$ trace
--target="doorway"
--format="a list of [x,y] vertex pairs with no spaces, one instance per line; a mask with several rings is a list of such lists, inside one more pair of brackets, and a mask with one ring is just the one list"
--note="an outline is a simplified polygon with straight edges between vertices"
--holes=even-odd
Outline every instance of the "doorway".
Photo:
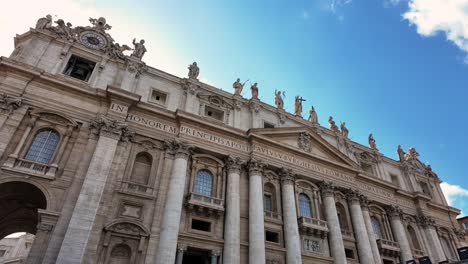
[[210,264],[210,255],[208,251],[190,248],[184,253],[183,260],[182,264]]

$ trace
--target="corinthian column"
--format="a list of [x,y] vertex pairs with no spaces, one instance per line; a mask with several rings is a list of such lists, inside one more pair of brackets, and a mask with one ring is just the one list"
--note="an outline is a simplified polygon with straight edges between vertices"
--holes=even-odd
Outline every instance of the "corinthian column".
[[325,214],[329,231],[329,242],[331,249],[331,254],[334,260],[334,264],[347,264],[343,241],[336,208],[334,196],[334,186],[332,182],[323,182],[320,187],[325,208]]
[[417,218],[418,224],[422,225],[423,228],[427,238],[431,253],[431,254],[433,258],[432,260],[434,263],[438,263],[442,261],[447,260],[446,259],[440,240],[436,230],[435,223],[435,221],[429,217],[425,216],[421,214]]
[[393,233],[396,239],[400,246],[401,254],[400,258],[402,263],[406,263],[406,261],[413,260],[412,252],[410,246],[409,242],[406,235],[405,229],[401,221],[401,216],[402,210],[397,206],[390,205],[386,209],[387,213],[390,218],[390,221]]
[[361,194],[357,191],[347,191],[347,197],[350,208],[350,212],[355,235],[356,236],[358,252],[360,263],[365,264],[371,264],[375,263],[370,243],[369,238],[365,224],[363,214],[361,209],[360,202]]
[[283,169],[280,174],[281,178],[282,188],[283,214],[284,227],[286,248],[287,262],[289,264],[302,263],[301,248],[296,209],[294,186],[295,178],[290,170]]
[[361,196],[361,207],[365,225],[366,225],[366,228],[371,248],[375,263],[382,263],[382,262],[375,235],[372,226],[368,205],[368,201],[367,197],[363,196]]
[[186,180],[188,160],[191,152],[191,146],[177,141],[172,141],[170,142],[166,142],[166,147],[175,154],[175,158],[173,164],[170,177],[169,188],[167,194],[165,206],[162,217],[161,229],[157,253],[156,256],[156,264],[174,264],[176,255],[178,237],[181,213],[183,202],[185,182]]
[[240,172],[242,161],[238,158],[228,157],[226,164],[228,174],[227,179],[226,205],[225,228],[223,263],[228,264],[240,264],[240,205],[239,184]]
[[90,163],[74,209],[57,259],[57,263],[82,263],[85,251],[91,232],[104,189],[111,167],[114,156],[119,140],[125,140],[127,136],[133,135],[127,128],[127,124],[100,115],[90,126],[92,133],[99,135],[98,141]]
[[262,179],[262,174],[264,165],[260,162],[255,160],[250,160],[248,165],[249,171],[249,264],[261,263],[265,263],[265,249],[264,226],[263,192]]

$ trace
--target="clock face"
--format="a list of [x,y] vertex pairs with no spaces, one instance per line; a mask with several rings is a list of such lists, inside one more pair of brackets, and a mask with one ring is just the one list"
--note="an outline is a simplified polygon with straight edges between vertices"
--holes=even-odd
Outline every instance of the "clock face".
[[93,32],[84,32],[80,37],[81,43],[87,47],[94,49],[102,49],[106,47],[107,43],[107,41],[105,37],[100,34]]

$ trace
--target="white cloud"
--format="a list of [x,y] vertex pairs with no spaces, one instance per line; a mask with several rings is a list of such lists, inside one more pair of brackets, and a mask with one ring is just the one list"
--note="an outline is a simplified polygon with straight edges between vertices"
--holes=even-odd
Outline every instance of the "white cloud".
[[464,189],[460,186],[456,185],[452,185],[448,183],[444,182],[440,184],[440,186],[446,198],[448,203],[450,206],[454,206],[454,203],[459,199],[461,199],[461,201],[465,201],[468,197],[468,190]]
[[410,0],[408,4],[408,10],[403,14],[403,18],[409,21],[410,24],[416,26],[417,32],[423,36],[433,36],[439,33],[444,33],[447,39],[455,44],[459,48],[465,52],[468,52],[468,0]]
[[336,13],[337,9],[346,5],[350,4],[353,1],[351,0],[330,0],[328,7],[331,12]]
[[39,1],[23,0],[15,0],[1,5],[4,11],[0,17],[0,36],[2,40],[0,43],[0,56],[4,56],[8,57],[14,49],[13,42],[13,37],[17,34],[23,34],[36,24],[37,19],[43,17],[47,14],[51,14],[54,21],[60,18],[66,22],[70,22],[75,26],[85,26],[90,25],[89,18],[105,17],[107,21],[113,28],[107,32],[119,43],[131,46],[132,38],[144,38],[146,47],[148,51],[143,59],[148,65],[152,66],[177,75],[186,75],[186,70],[187,66],[190,62],[181,62],[177,55],[169,43],[165,42],[167,38],[164,37],[165,32],[154,30],[154,27],[140,26],[149,24],[144,17],[128,17],[123,10],[119,10],[117,7],[113,6],[100,10],[96,6],[97,0],[43,0]]

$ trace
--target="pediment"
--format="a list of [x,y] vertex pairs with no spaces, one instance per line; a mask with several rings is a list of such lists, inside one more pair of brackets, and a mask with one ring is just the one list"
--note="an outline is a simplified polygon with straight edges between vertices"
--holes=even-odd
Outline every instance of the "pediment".
[[324,139],[314,131],[305,127],[298,127],[296,128],[261,128],[252,130],[251,133],[268,139],[275,142],[279,145],[286,146],[294,148],[298,151],[302,152],[306,155],[310,155],[323,160],[341,164],[348,167],[359,168],[358,164],[353,161],[339,150]]

